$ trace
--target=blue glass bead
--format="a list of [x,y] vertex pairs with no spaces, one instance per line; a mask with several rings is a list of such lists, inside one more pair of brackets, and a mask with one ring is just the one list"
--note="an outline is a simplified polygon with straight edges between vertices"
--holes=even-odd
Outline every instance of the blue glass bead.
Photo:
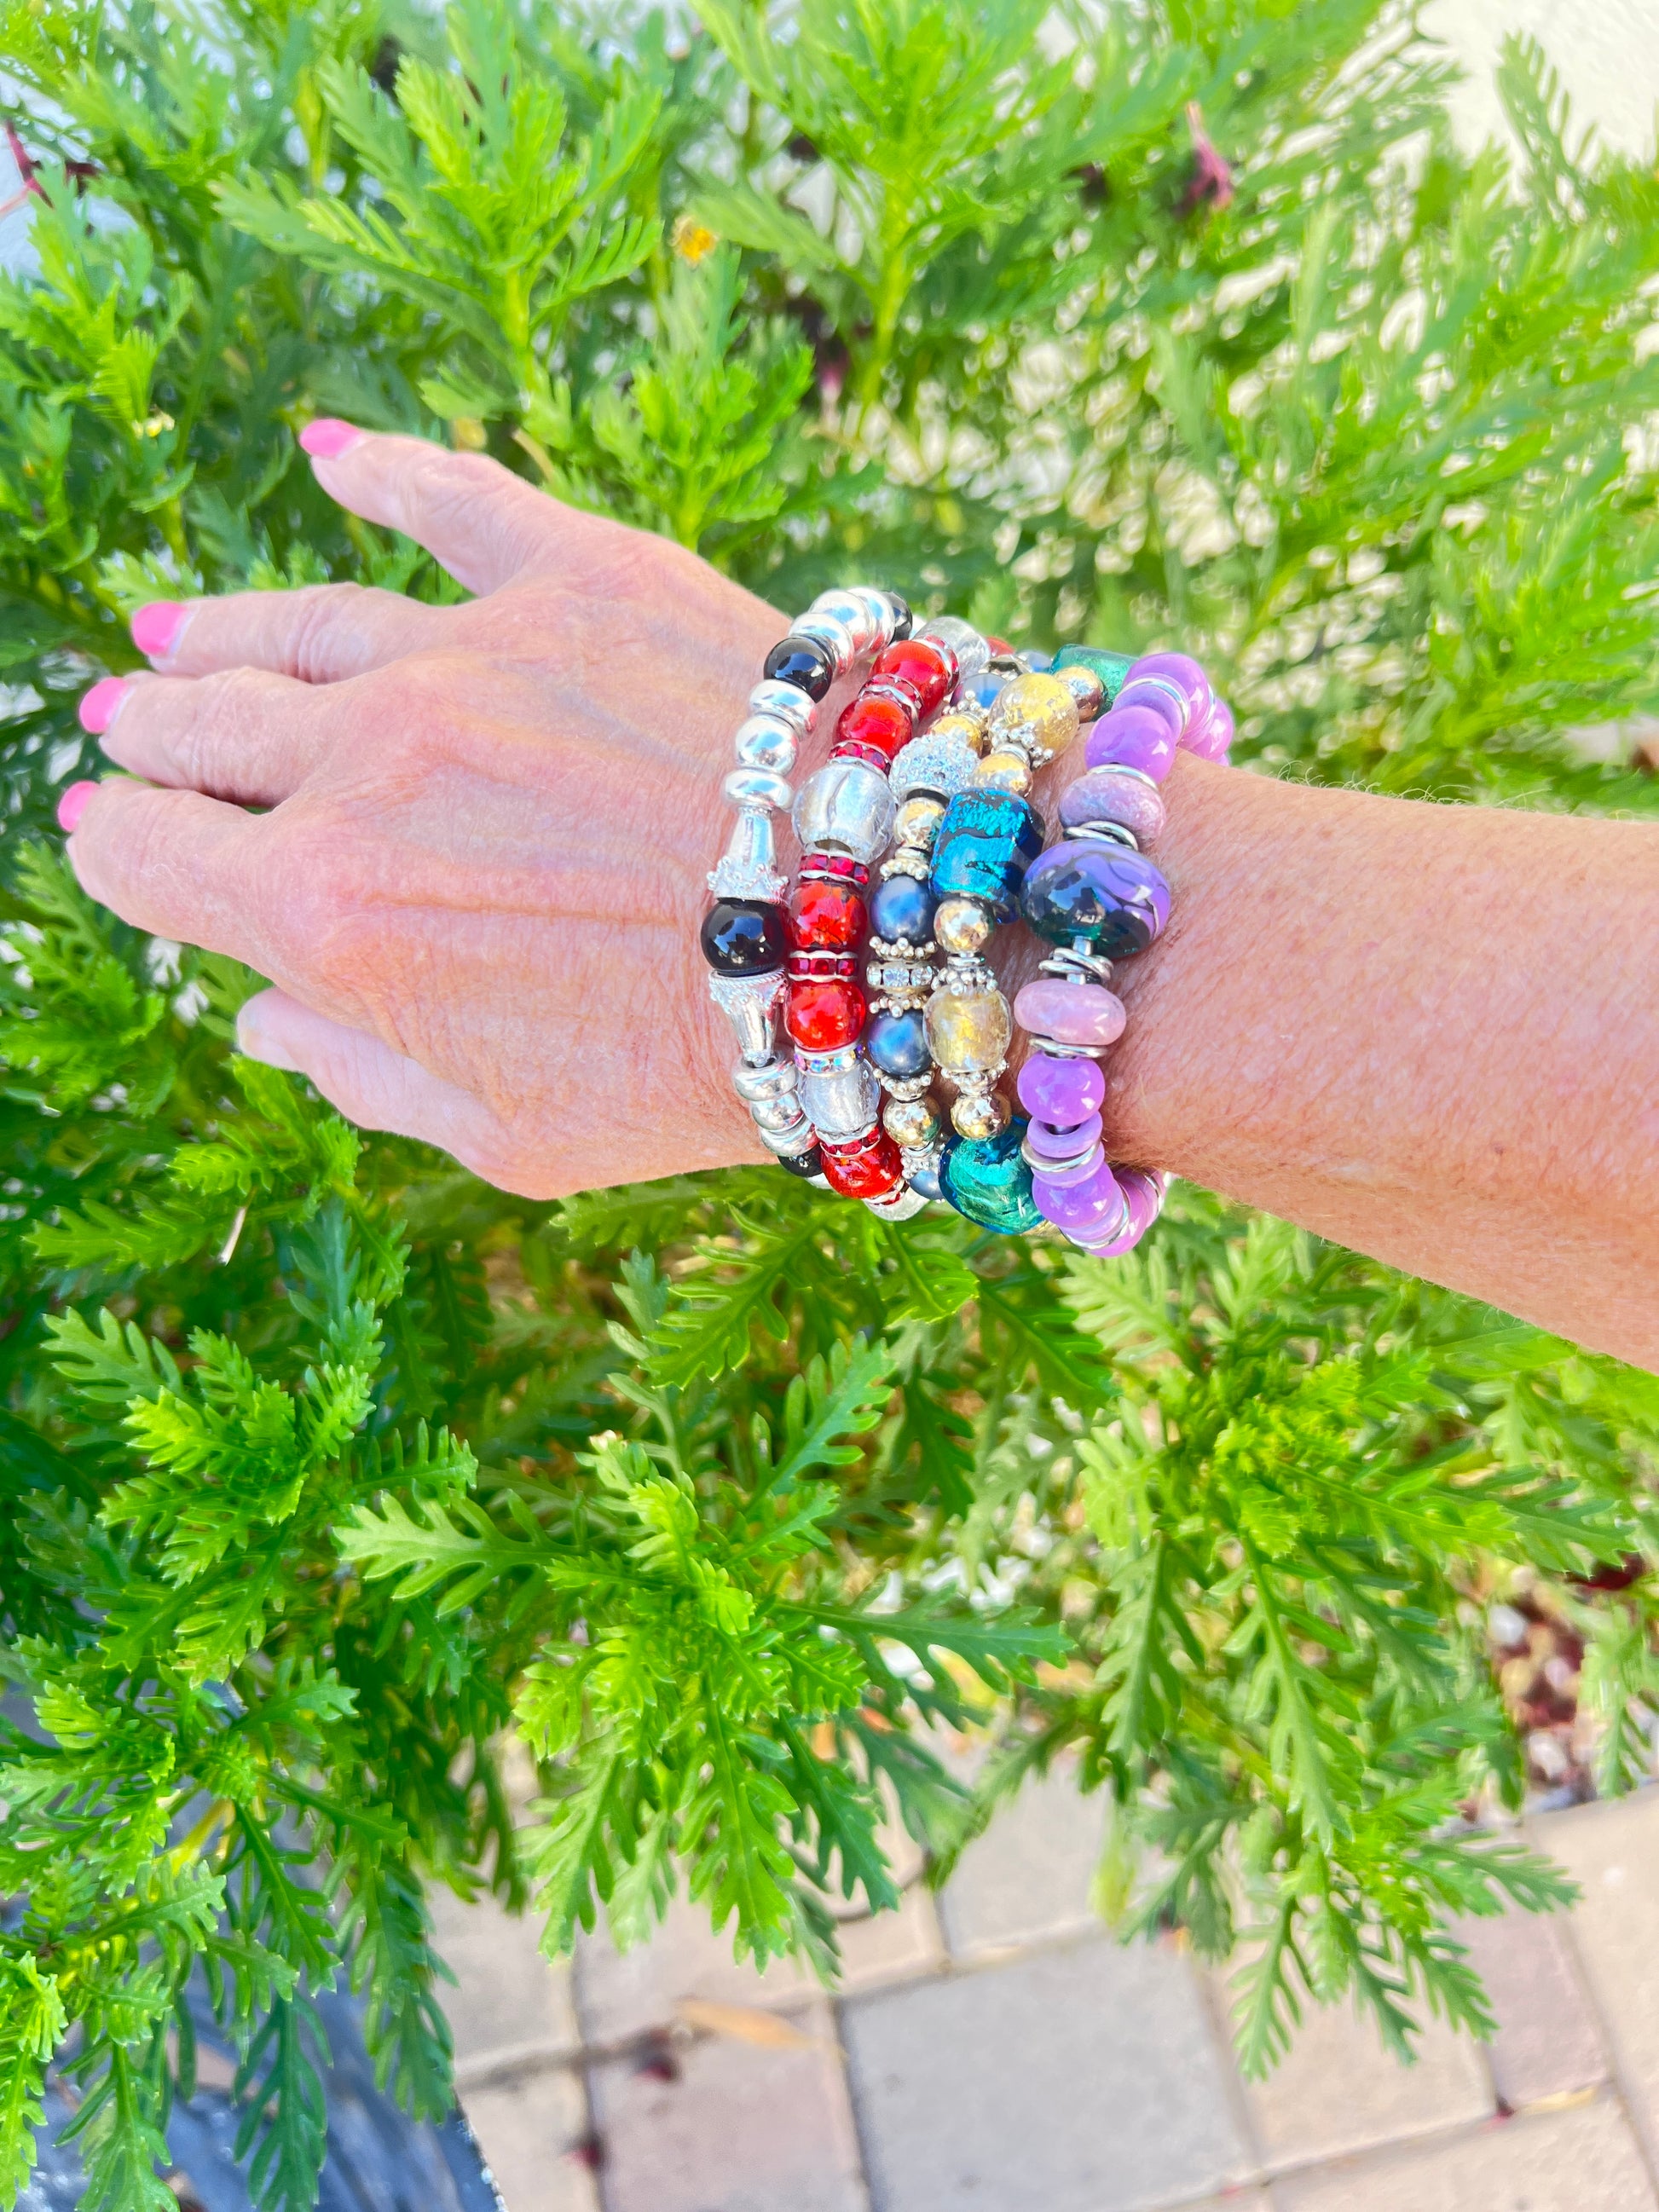
[[1145,950],[1161,934],[1169,919],[1170,896],[1168,883],[1154,863],[1141,854],[1080,841],[1066,841],[1048,849],[1027,873],[1021,896],[1021,911],[1034,933],[1052,943],[1080,945],[1111,959],[1125,958]]
[[921,1074],[932,1065],[932,1056],[927,1040],[923,1014],[919,1009],[903,1012],[890,1011],[877,1014],[871,1021],[863,1041],[868,1057],[878,1070],[900,1079]]
[[968,1218],[1000,1234],[1018,1234],[1040,1227],[1043,1219],[1032,1198],[1031,1171],[1022,1157],[1021,1147],[1028,1124],[1025,1117],[1016,1115],[998,1135],[981,1140],[952,1137],[946,1144],[940,1160],[939,1178],[945,1197]]
[[964,896],[985,902],[1000,922],[1012,919],[1024,872],[1041,851],[1043,834],[1040,818],[1028,802],[1013,793],[977,786],[957,794],[950,801],[935,839],[930,881],[934,896]]
[[937,1164],[929,1163],[918,1167],[908,1177],[910,1187],[921,1195],[930,1200],[939,1200],[943,1195]]
[[982,707],[990,708],[1011,678],[1008,675],[988,670],[980,675],[963,683],[960,688],[963,695]]
[[1048,672],[1053,664],[1053,656],[1042,651],[1027,649],[1020,656],[1031,673]]
[[872,934],[889,942],[905,941],[920,946],[930,939],[935,902],[927,884],[914,877],[897,873],[882,882],[869,900],[869,922]]

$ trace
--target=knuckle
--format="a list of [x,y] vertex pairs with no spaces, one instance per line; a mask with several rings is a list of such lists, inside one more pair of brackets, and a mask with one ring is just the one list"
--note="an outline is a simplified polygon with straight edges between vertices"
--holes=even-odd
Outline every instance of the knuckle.
[[370,594],[362,585],[347,582],[304,586],[292,593],[291,623],[288,641],[287,665],[289,673],[306,682],[325,681],[331,662],[331,647],[340,632],[362,623]]

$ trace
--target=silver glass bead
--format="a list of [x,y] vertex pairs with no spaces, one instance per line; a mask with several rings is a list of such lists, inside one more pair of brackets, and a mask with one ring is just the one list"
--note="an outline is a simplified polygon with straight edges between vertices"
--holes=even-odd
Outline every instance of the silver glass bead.
[[880,1218],[897,1222],[910,1218],[921,1211],[928,1202],[927,1195],[905,1184],[886,1198],[867,1199],[864,1202],[871,1212]]
[[817,1133],[811,1121],[803,1115],[787,1129],[777,1131],[757,1127],[756,1133],[760,1141],[769,1152],[780,1158],[798,1158],[811,1151],[817,1139]]
[[780,902],[787,890],[787,879],[777,868],[771,810],[764,805],[741,810],[733,825],[726,849],[706,880],[717,898],[744,898]]
[[746,1060],[757,1064],[773,1057],[775,1038],[774,1016],[787,981],[782,969],[766,975],[735,976],[710,973],[708,982],[711,1000],[727,1016],[739,1051]]
[[743,808],[760,805],[783,810],[790,809],[793,795],[792,787],[784,776],[757,768],[738,768],[728,774],[722,786],[724,794],[730,802]]
[[768,714],[785,722],[799,739],[813,732],[820,715],[817,703],[795,685],[769,678],[756,684],[749,696],[748,706],[750,714]]
[[896,756],[890,775],[889,786],[896,800],[914,794],[948,799],[969,786],[978,758],[965,738],[929,735],[911,739]]
[[967,683],[988,669],[991,657],[990,647],[983,636],[969,623],[956,617],[945,616],[928,621],[920,635],[947,645],[954,653],[958,665],[959,681]]
[[809,611],[811,617],[825,617],[841,623],[852,635],[860,658],[872,654],[884,641],[881,624],[860,593],[852,589],[832,589],[818,594]]
[[795,765],[799,743],[793,730],[780,720],[766,714],[750,715],[738,727],[734,738],[734,752],[740,765],[787,776]]
[[738,1097],[750,1103],[795,1096],[799,1074],[792,1059],[774,1058],[758,1066],[743,1060],[735,1064],[731,1071],[733,1087]]
[[860,1053],[850,1066],[832,1070],[802,1069],[799,1091],[801,1104],[820,1135],[834,1141],[861,1134],[875,1122],[880,1098],[880,1089],[873,1066]]
[[804,851],[830,850],[846,853],[857,861],[869,863],[883,850],[891,834],[896,804],[887,778],[859,760],[843,759],[827,762],[805,781],[796,798],[792,819]]
[[790,635],[810,638],[822,644],[831,657],[837,680],[850,672],[860,655],[853,633],[846,624],[830,617],[809,611],[792,623]]

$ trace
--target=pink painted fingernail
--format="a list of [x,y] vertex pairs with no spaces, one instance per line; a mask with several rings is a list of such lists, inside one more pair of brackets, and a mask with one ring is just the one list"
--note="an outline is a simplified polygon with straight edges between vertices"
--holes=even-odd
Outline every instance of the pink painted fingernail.
[[308,423],[299,434],[299,444],[307,453],[315,458],[326,459],[337,457],[349,450],[362,440],[366,434],[357,427],[338,418],[319,418]]
[[100,787],[95,781],[85,780],[76,781],[66,788],[58,803],[57,817],[60,827],[67,836],[74,833],[91,797]]
[[152,659],[166,659],[174,647],[191,609],[185,604],[162,601],[151,603],[138,609],[131,618],[131,629],[136,645],[149,658]]
[[110,727],[131,688],[127,679],[107,676],[97,683],[83,696],[79,704],[78,714],[82,726],[88,734],[101,735]]

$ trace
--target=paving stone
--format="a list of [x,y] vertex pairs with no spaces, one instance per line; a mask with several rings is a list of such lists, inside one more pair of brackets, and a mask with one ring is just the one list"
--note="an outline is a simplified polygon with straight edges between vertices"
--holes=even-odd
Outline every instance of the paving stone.
[[1512,2111],[1580,2091],[1605,2081],[1608,2069],[1601,2035],[1570,1954],[1560,1916],[1513,1911],[1495,1918],[1460,1920],[1453,1929],[1484,1980],[1498,2027],[1486,2051],[1498,2094]]
[[1274,2212],[1655,2212],[1656,2203],[1633,2136],[1617,2107],[1610,2100],[1494,2123],[1449,2141],[1429,2142],[1273,2184]]
[[793,1960],[775,1961],[763,1973],[733,1959],[731,1926],[718,1936],[711,1930],[707,1911],[678,1897],[651,1940],[624,1954],[618,1953],[602,1929],[579,1941],[575,1958],[574,1982],[578,2017],[586,2043],[604,2046],[674,2025],[678,2002],[686,1996],[750,2007],[803,2002],[817,1993],[819,1985],[808,1970]]
[[592,2171],[573,2151],[586,2140],[589,2127],[580,2081],[568,2068],[552,2067],[463,2091],[462,2102],[469,2122],[508,2212],[599,2212],[599,2191]]
[[1069,1762],[1027,1783],[1017,1797],[999,1808],[984,1835],[968,1847],[940,1899],[940,1916],[950,1949],[959,1960],[981,1957],[1016,1945],[1084,1930],[1097,1924],[1089,1894],[1103,1844],[1105,1805],[1100,1793],[1084,1797]]
[[1418,2062],[1404,2066],[1384,2049],[1372,2024],[1347,2005],[1304,2008],[1304,2023],[1289,2054],[1265,2081],[1247,2083],[1244,2094],[1265,2166],[1275,2171],[1367,2148],[1454,2124],[1489,2118],[1495,2108],[1490,2083],[1475,2045],[1438,2021],[1430,2021],[1418,2041]]
[[850,2000],[842,2006],[842,2027],[876,2212],[1126,2212],[1200,2198],[1246,2175],[1249,2164],[1230,2112],[1227,2079],[1195,1978],[1173,1948],[1118,1946],[1104,1936],[969,1972]]
[[837,1930],[842,1960],[842,1990],[845,1993],[901,1978],[912,1978],[937,1970],[944,1963],[944,1945],[933,1896],[919,1882],[907,1890],[898,1909],[842,1923]]
[[605,2194],[608,2212],[866,2212],[854,2125],[829,2006],[820,2001],[790,2017],[803,2039],[792,2048],[763,2047],[724,2034],[674,2046],[680,2072],[670,2081],[622,2057],[594,2067],[592,2075],[596,2130],[604,2152]]
[[458,2080],[463,2082],[526,2059],[574,2051],[578,2042],[569,1966],[549,1962],[538,1951],[539,1925],[534,1917],[513,1917],[490,1896],[467,1905],[445,1887],[428,1892],[438,1951],[457,1976],[457,1986],[440,1988],[440,1999],[453,2033]]
[[1659,1790],[1649,1790],[1628,1797],[1541,1817],[1528,1824],[1530,1840],[1566,1868],[1583,1887],[1583,1899],[1570,1917],[1570,1939],[1578,1953],[1589,1990],[1607,2030],[1610,2057],[1621,2077],[1638,2124],[1646,2134],[1650,2154],[1659,2148],[1659,1978],[1653,1963],[1659,1955]]

